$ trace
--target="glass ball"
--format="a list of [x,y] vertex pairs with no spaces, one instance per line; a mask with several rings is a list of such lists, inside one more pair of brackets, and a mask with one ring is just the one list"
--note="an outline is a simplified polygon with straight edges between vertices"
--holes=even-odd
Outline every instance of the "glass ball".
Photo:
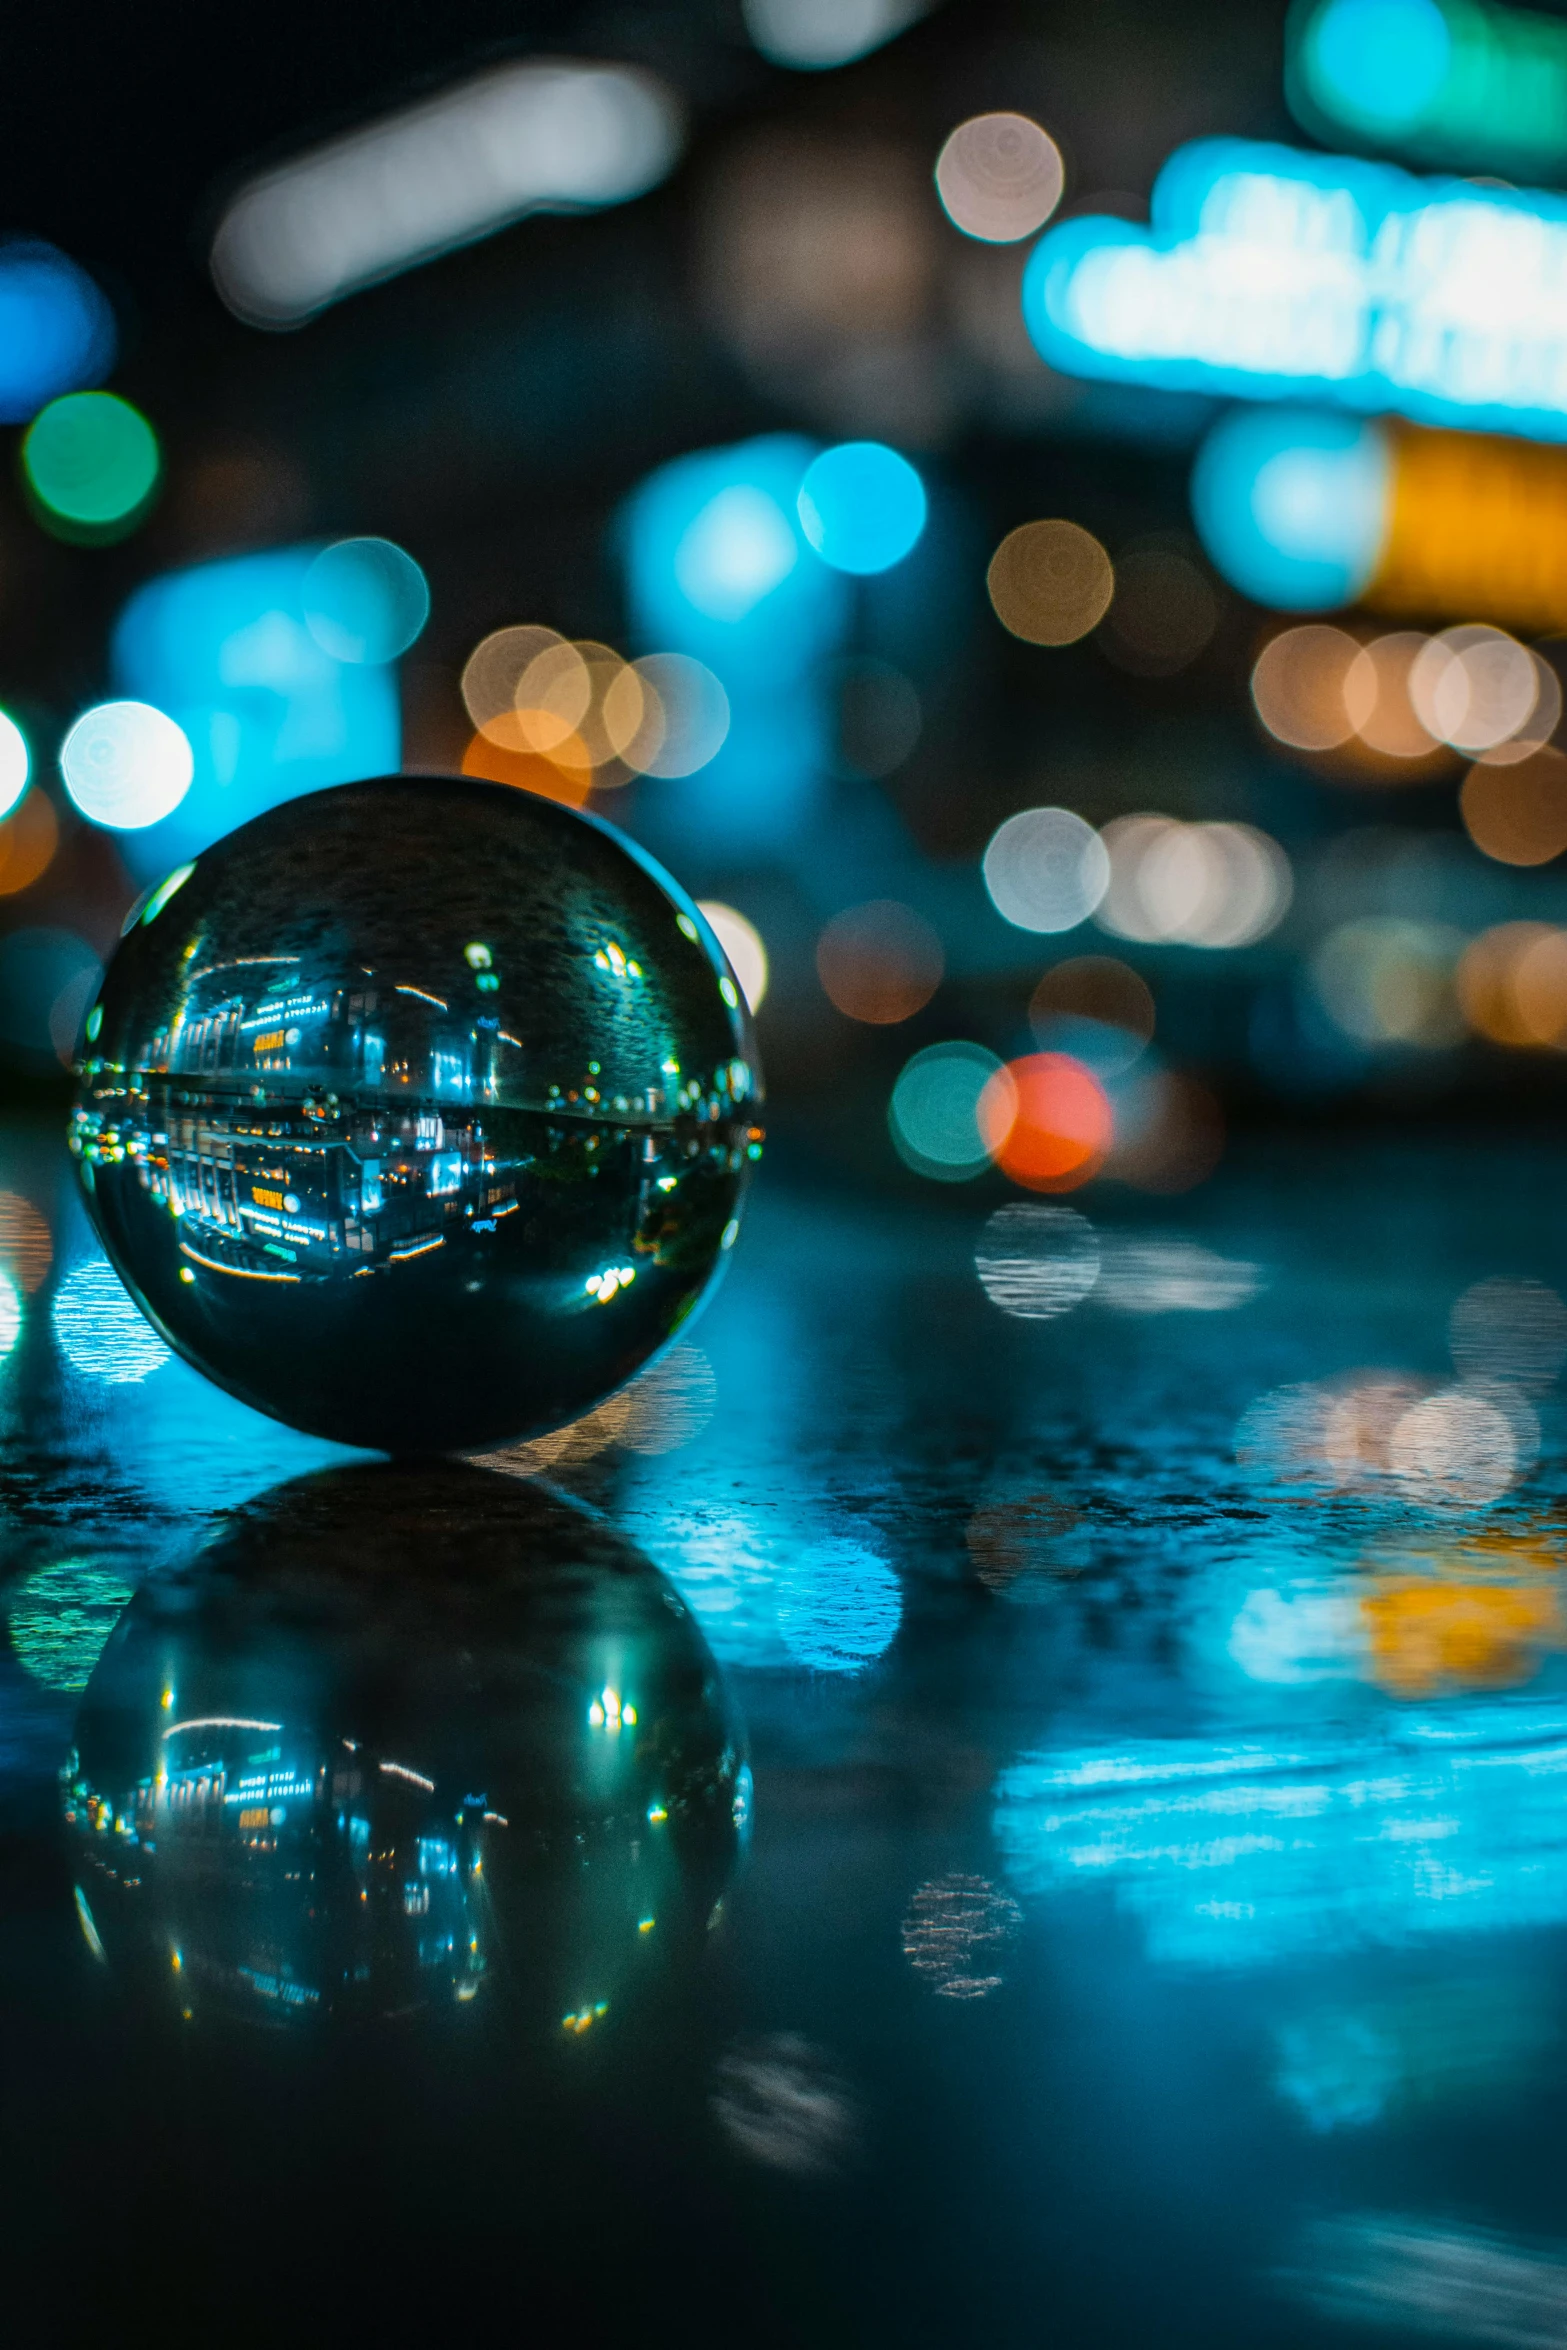
[[484,1449],[562,1425],[628,1380],[679,1330],[710,1289],[734,1236],[750,1162],[760,1154],[759,1077],[748,1013],[722,951],[693,903],[638,849],[604,824],[543,798],[480,781],[404,776],[349,785],[296,800],[234,831],[134,907],[86,1026],[70,1137],[99,1237],[130,1292],[173,1348],[244,1402],[317,1436],[402,1454]]
[[316,2027],[480,2010],[538,2047],[576,2038],[685,1989],[749,1832],[752,1775],[718,1667],[682,1599],[650,1562],[605,1522],[519,1480],[452,1463],[352,1467],[293,1482],[234,1516],[183,1566],[148,1577],[118,1622],[84,1694],[61,1793],[82,1933],[151,2015],[222,2026]]

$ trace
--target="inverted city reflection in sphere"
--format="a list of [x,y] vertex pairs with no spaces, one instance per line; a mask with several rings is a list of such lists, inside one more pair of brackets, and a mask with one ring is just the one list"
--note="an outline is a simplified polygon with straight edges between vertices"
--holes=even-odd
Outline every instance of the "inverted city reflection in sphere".
[[[200,2024],[294,2030],[466,2009],[475,1999],[544,2048],[614,2025],[694,1956],[749,1832],[750,1774],[714,1659],[683,1602],[650,1562],[599,1520],[515,1481],[450,1466],[337,1470],[284,1487],[229,1519],[185,1568],[148,1579],[113,1633],[84,1697],[62,1796],[81,1926],[123,1986],[150,2009]],[[40,1661],[65,1686],[75,1655],[62,1649]],[[84,1622],[76,1648],[102,1633]]]
[[743,1000],[696,908],[608,828],[542,798],[472,781],[406,777],[346,786],[299,800],[234,832],[153,895],[131,923],[89,1019],[71,1138],[95,1221],[114,1265],[156,1328],[195,1365],[248,1404],[315,1434],[401,1453],[486,1448],[564,1424],[622,1385],[688,1320],[732,1243],[749,1160],[760,1154],[754,1048]]

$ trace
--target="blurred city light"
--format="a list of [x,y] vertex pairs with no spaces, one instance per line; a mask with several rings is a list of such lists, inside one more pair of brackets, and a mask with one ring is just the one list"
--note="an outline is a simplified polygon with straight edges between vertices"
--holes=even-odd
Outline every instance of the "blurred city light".
[[14,896],[31,886],[50,866],[58,845],[59,827],[53,804],[45,792],[36,790],[26,793],[20,803],[0,821],[0,897]]
[[687,654],[646,654],[632,665],[647,698],[645,719],[621,755],[638,771],[658,778],[678,779],[696,773],[718,755],[730,728],[730,702],[722,684],[712,670]]
[[1466,777],[1458,800],[1464,825],[1475,845],[1487,856],[1506,865],[1529,867],[1548,863],[1567,850],[1567,756],[1547,745],[1516,766],[1475,765]]
[[0,422],[28,422],[50,399],[102,381],[114,364],[117,342],[113,313],[89,275],[51,245],[37,240],[12,239],[0,244]]
[[804,475],[796,500],[800,523],[808,542],[831,568],[854,575],[870,575],[890,569],[910,552],[925,528],[927,509],[925,488],[915,468],[896,452],[874,441],[843,443],[816,456]]
[[1101,1272],[1101,1245],[1091,1223],[1076,1210],[1031,1203],[1013,1203],[996,1210],[985,1223],[974,1255],[980,1283],[991,1302],[1011,1317],[1027,1320],[1055,1319],[1074,1308],[1094,1289]]
[[1427,758],[1437,746],[1437,738],[1425,724],[1413,698],[1416,666],[1427,652],[1430,640],[1415,631],[1394,631],[1363,644],[1346,671],[1344,686],[1345,707],[1354,732],[1365,746],[1384,758],[1407,761]]
[[1382,428],[1353,418],[1292,408],[1250,410],[1238,407],[1212,427],[1201,448],[1192,477],[1192,511],[1205,550],[1225,579],[1258,602],[1287,610],[1323,610],[1353,602],[1371,585],[1386,540],[1394,461]]
[[526,62],[503,65],[346,134],[250,181],[227,206],[210,251],[213,282],[232,312],[251,325],[272,328],[297,326],[342,297],[490,234],[533,211],[590,209],[626,201],[657,185],[676,161],[683,137],[674,95],[653,74],[623,65]]
[[772,63],[801,71],[822,71],[842,66],[882,46],[926,13],[936,0],[741,0],[747,30],[758,51]]
[[1222,575],[1255,599],[1285,610],[1325,610],[1365,597],[1382,611],[1478,617],[1538,631],[1567,626],[1567,454],[1503,437],[1362,422],[1323,410],[1236,408],[1212,427],[1199,453],[1192,477],[1192,510],[1207,551]]
[[873,1025],[893,1025],[911,1017],[933,997],[943,975],[944,957],[939,936],[921,916],[900,901],[881,899],[844,909],[826,925],[816,945],[816,966],[825,994],[845,1016]]
[[159,709],[141,701],[123,700],[98,705],[81,714],[67,733],[59,754],[62,777],[73,802],[91,821],[118,830],[138,829],[158,823],[177,808],[190,788],[195,768],[191,743],[179,725]]
[[13,718],[0,709],[0,818],[7,816],[16,806],[26,788],[30,771],[30,755],[26,737]]
[[1067,520],[1049,520],[1026,524],[1010,532],[997,549],[987,572],[987,589],[998,617],[1011,634],[1038,645],[1065,645],[1089,633],[1110,609],[1115,583],[1109,556],[1093,535]]
[[983,1172],[990,1164],[990,1153],[980,1125],[979,1105],[988,1083],[1003,1066],[996,1055],[976,1043],[954,1042],[932,1045],[914,1054],[898,1076],[889,1105],[889,1128],[897,1152],[914,1171],[938,1181],[965,1181]]
[[981,1095],[977,1113],[980,1132],[996,1165],[1013,1181],[1033,1191],[1060,1192],[1078,1188],[1100,1170],[1110,1151],[1115,1129],[1110,1102],[1102,1084],[1089,1068],[1067,1053],[1035,1053],[1011,1062],[992,1076]]
[[1320,0],[1290,12],[1285,85],[1293,113],[1309,132],[1328,138],[1344,133],[1365,143],[1472,170],[1487,165],[1508,173],[1542,171],[1554,177],[1567,153],[1567,28],[1546,12],[1494,4],[1494,0]]
[[99,542],[123,536],[141,520],[159,479],[160,457],[156,437],[146,419],[130,404],[112,393],[82,390],[55,399],[36,416],[21,444],[22,469],[47,526],[60,535]]
[[1340,629],[1316,623],[1284,630],[1267,642],[1252,668],[1251,693],[1259,718],[1275,739],[1291,747],[1322,753],[1345,743],[1355,731],[1346,700],[1346,679],[1360,649],[1357,639]]
[[[115,684],[175,720],[187,738],[193,763],[189,792],[165,820],[127,838],[124,852],[141,881],[155,881],[239,824],[301,791],[398,770],[401,753],[400,709],[394,672],[363,658],[335,659],[308,625],[305,590],[322,549],[306,545],[247,555],[165,574],[137,590],[119,615],[111,645]],[[343,571],[362,580],[355,556]]]
[[1454,974],[1458,1005],[1468,1026],[1491,1042],[1512,1048],[1562,1048],[1567,1045],[1567,933],[1547,923],[1517,921],[1492,926],[1468,942]]
[[1344,1033],[1367,1045],[1407,1045],[1429,1050],[1456,1043],[1463,1028],[1453,978],[1466,942],[1461,934],[1447,926],[1392,916],[1369,916],[1338,925],[1320,942],[1311,959],[1311,977],[1325,1009]]
[[1070,810],[1047,807],[1020,811],[998,827],[984,853],[982,868],[986,888],[998,912],[1016,927],[1039,933],[1059,933],[1081,924],[1097,908],[1111,880],[1110,857],[1098,832]]
[[1212,138],[1177,149],[1154,182],[1149,230],[1115,217],[1079,216],[1046,231],[1029,262],[1022,293],[1027,327],[1043,358],[1066,373],[1257,399],[1303,394],[1340,408],[1394,410],[1418,420],[1562,439],[1567,430],[1567,353],[1553,290],[1567,251],[1567,198],[1412,177],[1392,167],[1242,140]]
[[308,568],[300,597],[307,628],[323,649],[336,661],[358,664],[386,664],[405,652],[422,632],[430,611],[429,589],[421,569],[405,551],[385,539],[370,537],[346,540],[325,548]]
[[1140,1056],[1155,1034],[1155,1001],[1144,979],[1125,964],[1108,956],[1077,956],[1052,967],[1041,978],[1030,1001],[1029,1016],[1036,1040],[1043,1049],[1069,1052],[1102,1079],[1125,1072]]
[[1116,564],[1113,599],[1096,640],[1114,664],[1135,674],[1151,677],[1172,676],[1195,660],[1211,642],[1220,619],[1220,605],[1210,580],[1198,563],[1177,548],[1156,546],[1131,549]]
[[1232,949],[1254,943],[1278,927],[1293,898],[1293,880],[1286,852],[1270,836],[1250,826],[1218,822],[1189,824],[1153,814],[1113,819],[1102,835],[1109,870],[1096,917],[1102,928],[1133,940]]
[[699,901],[699,908],[728,960],[748,1009],[755,1014],[766,996],[769,977],[769,962],[764,942],[754,925],[733,907],[718,901]]
[[1055,143],[1038,124],[1016,113],[993,113],[966,120],[951,133],[941,149],[934,172],[938,194],[951,221],[966,234],[983,241],[1005,243],[1022,239],[1038,230],[1060,202],[1064,181],[1063,160]]
[[0,1043],[13,1061],[39,1068],[71,1064],[84,1018],[102,980],[102,967],[91,946],[73,932],[53,927],[24,927],[0,936]]

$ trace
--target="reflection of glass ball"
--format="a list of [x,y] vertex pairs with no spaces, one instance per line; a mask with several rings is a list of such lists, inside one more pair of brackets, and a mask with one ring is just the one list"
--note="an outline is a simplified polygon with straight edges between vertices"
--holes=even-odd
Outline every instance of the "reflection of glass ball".
[[287,1486],[226,1524],[184,1571],[149,1579],[120,1620],[84,1695],[65,1795],[82,1930],[130,1988],[189,2019],[283,2026],[394,2017],[481,2001],[547,2039],[576,2038],[686,1969],[746,1839],[751,1779],[711,1653],[675,1591],[631,1545],[588,1514],[505,1478],[455,1466],[340,1470]]
[[129,927],[88,1020],[72,1136],[96,1225],[115,1266],[156,1327],[200,1369],[246,1402],[317,1435],[398,1452],[478,1449],[561,1425],[628,1380],[691,1314],[732,1239],[748,1162],[760,1153],[756,1057],[742,997],[700,913],[648,859],[604,826],[555,803],[481,782],[409,777],[346,786],[299,800],[243,826],[153,891]]

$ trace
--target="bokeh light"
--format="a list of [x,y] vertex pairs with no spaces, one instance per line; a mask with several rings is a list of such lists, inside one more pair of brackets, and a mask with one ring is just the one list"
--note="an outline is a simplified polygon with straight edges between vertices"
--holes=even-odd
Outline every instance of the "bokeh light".
[[731,714],[729,699],[719,678],[700,661],[680,653],[646,655],[631,665],[640,681],[644,697],[642,723],[620,753],[632,769],[656,778],[679,779],[697,773],[718,755],[730,730]]
[[1094,1289],[1101,1272],[1101,1248],[1092,1224],[1076,1210],[1033,1203],[1012,1203],[995,1211],[987,1220],[975,1249],[975,1263],[980,1283],[991,1302],[1013,1318],[1028,1320],[1052,1320],[1072,1310]]
[[1158,677],[1175,674],[1196,659],[1211,641],[1219,620],[1219,603],[1208,578],[1192,559],[1177,549],[1152,547],[1125,552],[1116,565],[1113,600],[1099,633],[1099,644],[1116,665],[1139,675]]
[[902,1614],[901,1588],[895,1573],[877,1553],[858,1540],[831,1536],[791,1548],[778,1582],[777,1629],[793,1659],[813,1670],[839,1676],[863,1673],[886,1652],[898,1630]]
[[984,853],[982,868],[986,888],[998,912],[1016,927],[1041,934],[1069,930],[1087,919],[1099,904],[1110,882],[1110,858],[1102,838],[1080,817],[1067,809],[1047,807],[1021,811],[999,826]]
[[1455,44],[1440,0],[1323,0],[1303,13],[1294,64],[1310,100],[1343,126],[1380,140],[1415,127],[1436,98],[1449,73]]
[[24,438],[21,453],[23,472],[47,525],[61,535],[103,539],[121,536],[138,523],[160,478],[160,456],[156,435],[142,414],[119,396],[104,391],[81,391],[55,399],[37,415]]
[[772,63],[798,71],[826,71],[845,65],[881,46],[926,12],[933,0],[741,0],[746,29],[758,51]]
[[173,1358],[170,1351],[136,1307],[111,1266],[100,1256],[81,1261],[65,1278],[55,1298],[51,1318],[56,1342],[71,1368],[80,1375],[112,1385],[138,1384]]
[[1059,203],[1065,179],[1061,153],[1047,133],[1027,116],[1002,112],[973,117],[959,125],[944,142],[935,167],[936,188],[950,220],[967,235],[988,242],[1007,243],[1026,237],[1043,225]]
[[[1082,1574],[1090,1561],[1089,1530],[1081,1510],[1048,1491],[983,1506],[972,1515],[965,1530],[965,1545],[980,1581],[995,1594],[1015,1602],[1035,1603],[1052,1599],[1062,1583]],[[1050,1318],[1035,1314],[1020,1318]],[[1073,1214],[1067,1210],[1043,1213]]]
[[518,742],[514,722],[519,683],[536,655],[565,641],[557,631],[536,624],[499,628],[485,637],[471,652],[461,674],[461,694],[472,723],[481,733],[489,733],[498,721],[505,720],[504,732],[494,739],[504,741],[509,730],[513,747]]
[[907,557],[924,531],[927,515],[927,495],[917,470],[897,452],[875,441],[843,442],[822,452],[808,467],[797,495],[797,511],[806,539],[822,560],[838,571],[863,576],[884,572]]
[[910,1018],[932,999],[944,973],[944,958],[940,940],[928,921],[897,900],[877,900],[842,910],[825,927],[817,943],[816,964],[822,987],[836,1008],[852,1019],[875,1025],[891,1025]]
[[57,1063],[70,1065],[85,1017],[101,983],[102,967],[92,948],[76,934],[56,927],[23,927],[0,937],[0,1041],[11,1059],[38,1067]]
[[1115,582],[1113,567],[1103,546],[1089,532],[1067,520],[1044,520],[1019,526],[1005,537],[993,556],[987,574],[987,589],[998,618],[1011,634],[1034,644],[1059,646],[1075,642],[1097,626],[1111,606]]
[[1466,944],[1461,934],[1446,926],[1394,916],[1369,916],[1336,926],[1315,949],[1310,966],[1313,983],[1329,1016],[1348,1035],[1366,1045],[1403,1045],[1435,1050],[1456,1043],[1464,1028],[1455,991],[1455,971]]
[[26,788],[30,770],[30,755],[27,740],[20,727],[5,711],[0,710],[0,818],[7,816],[16,806]]
[[990,1164],[989,1149],[980,1124],[979,1106],[987,1085],[1002,1066],[997,1056],[976,1043],[957,1041],[928,1046],[912,1056],[898,1076],[889,1105],[889,1130],[898,1155],[916,1172],[938,1181],[965,1181],[983,1172]]
[[114,365],[117,338],[111,308],[90,277],[56,248],[41,241],[16,239],[0,244],[0,422],[27,422],[51,399],[102,380]]
[[143,702],[126,700],[100,704],[86,711],[71,727],[60,750],[60,767],[70,798],[92,822],[114,829],[130,830],[150,826],[170,814],[183,800],[195,775],[192,745],[180,727],[163,712]]
[[1013,1061],[990,1077],[979,1102],[979,1128],[995,1164],[1012,1180],[1034,1191],[1056,1192],[1076,1189],[1100,1170],[1111,1148],[1114,1128],[1110,1100],[1094,1072],[1068,1053],[1038,1053]]
[[504,61],[352,128],[249,180],[233,195],[218,224],[209,257],[214,284],[226,305],[249,326],[291,328],[355,291],[485,236],[539,208],[576,210],[624,202],[659,183],[683,144],[680,111],[672,92],[651,72],[625,64],[525,58]]
[[1145,980],[1126,964],[1107,956],[1082,956],[1055,965],[1041,977],[1029,1004],[1029,1016],[1036,1040],[1043,1049],[1069,1052],[1102,1078],[1124,1072],[1140,1057],[1155,1032],[1155,1004]]
[[1464,825],[1475,845],[1487,856],[1503,864],[1524,867],[1546,864],[1567,850],[1567,757],[1547,744],[1516,765],[1475,764],[1466,777],[1458,800]]
[[747,918],[730,905],[714,900],[699,901],[699,908],[727,958],[745,1002],[754,1015],[768,992],[769,963],[765,945],[759,932]]
[[42,790],[29,791],[9,815],[0,820],[0,897],[15,896],[36,882],[50,866],[58,844],[59,826],[53,804]]
[[1387,536],[1394,458],[1383,428],[1360,418],[1268,404],[1235,406],[1212,427],[1199,451],[1191,482],[1192,514],[1205,551],[1223,578],[1258,603],[1286,611],[1320,611],[1354,602],[1370,586]]
[[1438,739],[1424,722],[1414,700],[1415,668],[1432,641],[1417,631],[1395,631],[1362,645],[1347,669],[1344,685],[1345,706],[1354,732],[1369,749],[1388,759],[1406,761],[1425,758],[1438,746]]
[[[554,754],[547,756],[523,745],[515,712],[493,720],[488,729],[474,733],[464,752],[460,766],[463,774],[520,789],[576,807],[585,806],[595,781],[592,766],[578,737],[571,736],[557,746]],[[509,732],[510,742],[499,738]]]
[[1511,636],[1493,627],[1472,625],[1447,629],[1421,647],[1410,667],[1409,696],[1417,717],[1430,735],[1472,755],[1495,748],[1521,733],[1532,719],[1539,698],[1541,663]]
[[1101,836],[1109,861],[1109,880],[1096,916],[1100,926],[1128,939],[1222,949],[1248,946],[1276,929],[1292,901],[1293,879],[1287,854],[1272,837],[1250,826],[1218,822],[1187,824],[1166,817],[1147,815],[1114,819]]
[[1567,932],[1539,921],[1515,921],[1492,926],[1468,942],[1456,967],[1455,984],[1458,1005],[1469,1028],[1491,1042],[1516,1049],[1567,1046]]
[[1345,694],[1347,676],[1359,652],[1359,642],[1345,631],[1326,624],[1308,624],[1285,630],[1271,639],[1258,656],[1251,677],[1252,696],[1259,718],[1275,739],[1293,748],[1319,752],[1332,750],[1347,742],[1354,732]]
[[1223,1154],[1225,1135],[1223,1111],[1212,1089],[1185,1072],[1162,1069],[1137,1070],[1116,1090],[1114,1143],[1102,1170],[1106,1177],[1155,1196],[1178,1196],[1195,1188],[1212,1176]]
[[420,636],[430,613],[429,587],[420,566],[401,548],[380,537],[360,537],[337,542],[320,552],[306,574],[301,595],[305,622],[316,642],[336,661],[357,664],[385,664],[397,658]]
[[304,543],[172,570],[138,588],[122,609],[111,638],[113,681],[117,692],[169,715],[184,731],[195,764],[192,785],[169,816],[119,836],[118,852],[140,882],[156,882],[235,826],[307,790],[396,771],[402,761],[399,683],[388,666],[333,658],[309,630],[303,607],[304,584],[321,549]]

